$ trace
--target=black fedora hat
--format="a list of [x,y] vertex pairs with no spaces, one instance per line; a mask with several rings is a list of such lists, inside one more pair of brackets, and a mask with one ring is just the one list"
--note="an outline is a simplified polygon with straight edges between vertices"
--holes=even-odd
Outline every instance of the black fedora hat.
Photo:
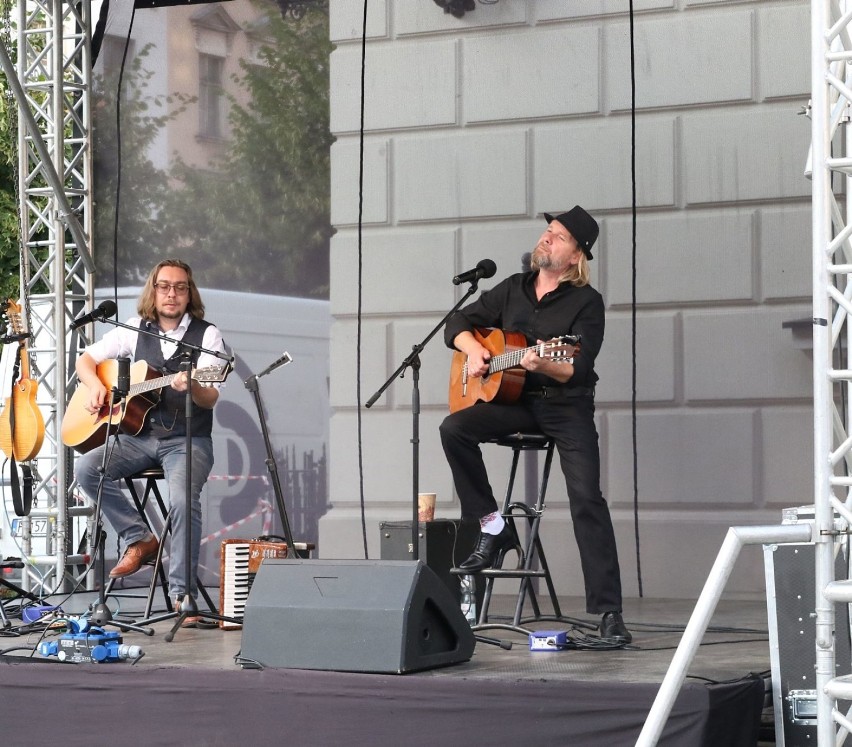
[[571,210],[556,216],[544,213],[545,220],[549,223],[555,220],[561,223],[571,234],[577,242],[580,248],[589,260],[593,259],[591,249],[599,234],[599,226],[594,218],[580,206],[574,206]]

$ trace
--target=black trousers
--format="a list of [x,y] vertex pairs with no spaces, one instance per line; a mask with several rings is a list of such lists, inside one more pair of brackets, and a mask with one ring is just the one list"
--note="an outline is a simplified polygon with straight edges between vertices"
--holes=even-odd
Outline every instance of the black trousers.
[[575,537],[579,550],[585,586],[587,611],[590,615],[622,610],[621,580],[615,538],[608,506],[600,490],[600,464],[598,436],[594,421],[595,406],[593,395],[556,399],[523,399],[517,404],[481,403],[449,415],[440,426],[441,439],[461,504],[463,517],[479,518],[500,509],[488,479],[480,447],[481,443],[517,432],[543,433],[554,440],[567,487]]

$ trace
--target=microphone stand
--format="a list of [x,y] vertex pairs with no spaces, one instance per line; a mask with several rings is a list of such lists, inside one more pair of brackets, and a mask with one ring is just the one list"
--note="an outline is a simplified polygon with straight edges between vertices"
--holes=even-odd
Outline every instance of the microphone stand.
[[[180,612],[173,611],[160,616],[147,619],[148,624],[178,617],[175,624],[165,637],[166,642],[171,642],[186,618],[198,615],[198,608],[195,598],[191,593],[192,571],[191,565],[192,551],[192,524],[191,520],[192,510],[192,440],[191,430],[192,416],[191,371],[194,354],[206,353],[232,364],[234,360],[234,356],[179,340],[174,340],[146,329],[129,325],[109,319],[103,319],[106,323],[162,339],[177,345],[183,359],[180,368],[186,373],[187,385],[185,400],[186,431],[185,436],[186,471],[185,492],[185,593],[180,606]],[[205,613],[205,617],[239,624],[241,621],[215,613]]]
[[444,325],[449,318],[477,291],[479,277],[474,277],[470,282],[469,288],[461,298],[419,344],[413,346],[412,351],[396,370],[368,401],[364,407],[370,408],[397,377],[401,378],[408,367],[412,368],[412,457],[413,469],[412,492],[412,544],[413,560],[417,561],[419,557],[419,548],[418,533],[419,527],[418,504],[419,482],[419,431],[420,397],[419,388],[420,354],[431,339]]
[[[96,601],[90,608],[90,619],[93,624],[99,627],[109,624],[114,625],[122,630],[129,630],[143,633],[149,636],[154,636],[154,630],[114,619],[111,611],[105,601],[105,545],[106,535],[103,529],[102,510],[102,491],[111,450],[109,437],[104,445],[100,470],[100,474],[94,510],[94,528],[95,536],[93,544],[93,550],[96,556],[96,584],[98,588],[98,597]],[[128,394],[127,390],[120,389],[119,385],[121,377],[119,376],[115,386],[110,390],[109,411],[111,420],[116,400],[122,400],[122,410],[126,404],[125,400]],[[107,434],[110,434],[111,422],[107,422]],[[120,438],[117,428],[112,439]]]
[[271,364],[259,374],[250,376],[244,383],[245,387],[252,395],[256,406],[267,455],[266,464],[272,483],[277,507],[281,521],[289,557],[291,552],[296,556],[296,550],[291,528],[287,515],[286,509],[275,458],[272,448],[260,393],[258,379],[279,367],[289,363],[293,360],[286,351],[280,358]]

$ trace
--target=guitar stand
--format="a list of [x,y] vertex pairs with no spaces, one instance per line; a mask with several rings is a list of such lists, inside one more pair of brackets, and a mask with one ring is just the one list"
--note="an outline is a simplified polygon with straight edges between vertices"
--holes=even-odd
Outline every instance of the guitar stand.
[[[0,587],[4,587],[13,591],[17,594],[17,598],[23,598],[38,603],[42,602],[41,598],[34,594],[7,580],[0,578]],[[18,559],[8,559],[0,561],[0,570],[8,568],[22,568],[25,566],[24,562]],[[0,596],[0,628],[5,629],[11,627],[11,623],[6,614],[4,607],[4,600]]]

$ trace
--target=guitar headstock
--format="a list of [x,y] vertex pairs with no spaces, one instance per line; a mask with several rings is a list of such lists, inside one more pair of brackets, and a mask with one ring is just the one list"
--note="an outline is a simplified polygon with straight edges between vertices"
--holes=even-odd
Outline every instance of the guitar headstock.
[[4,338],[4,342],[8,342],[17,341],[20,352],[20,379],[30,379],[30,365],[29,354],[26,347],[26,341],[28,337],[22,306],[17,302],[11,298],[6,300],[4,316],[7,321],[11,335]]
[[14,335],[26,334],[25,325],[23,321],[21,305],[12,299],[7,299],[4,314]]
[[545,342],[540,346],[539,357],[548,358],[557,362],[566,362],[573,363],[574,356],[579,352],[581,335],[564,335]]
[[215,365],[193,370],[192,379],[202,385],[206,385],[224,382],[228,375],[233,369],[233,365],[230,361],[219,366]]

